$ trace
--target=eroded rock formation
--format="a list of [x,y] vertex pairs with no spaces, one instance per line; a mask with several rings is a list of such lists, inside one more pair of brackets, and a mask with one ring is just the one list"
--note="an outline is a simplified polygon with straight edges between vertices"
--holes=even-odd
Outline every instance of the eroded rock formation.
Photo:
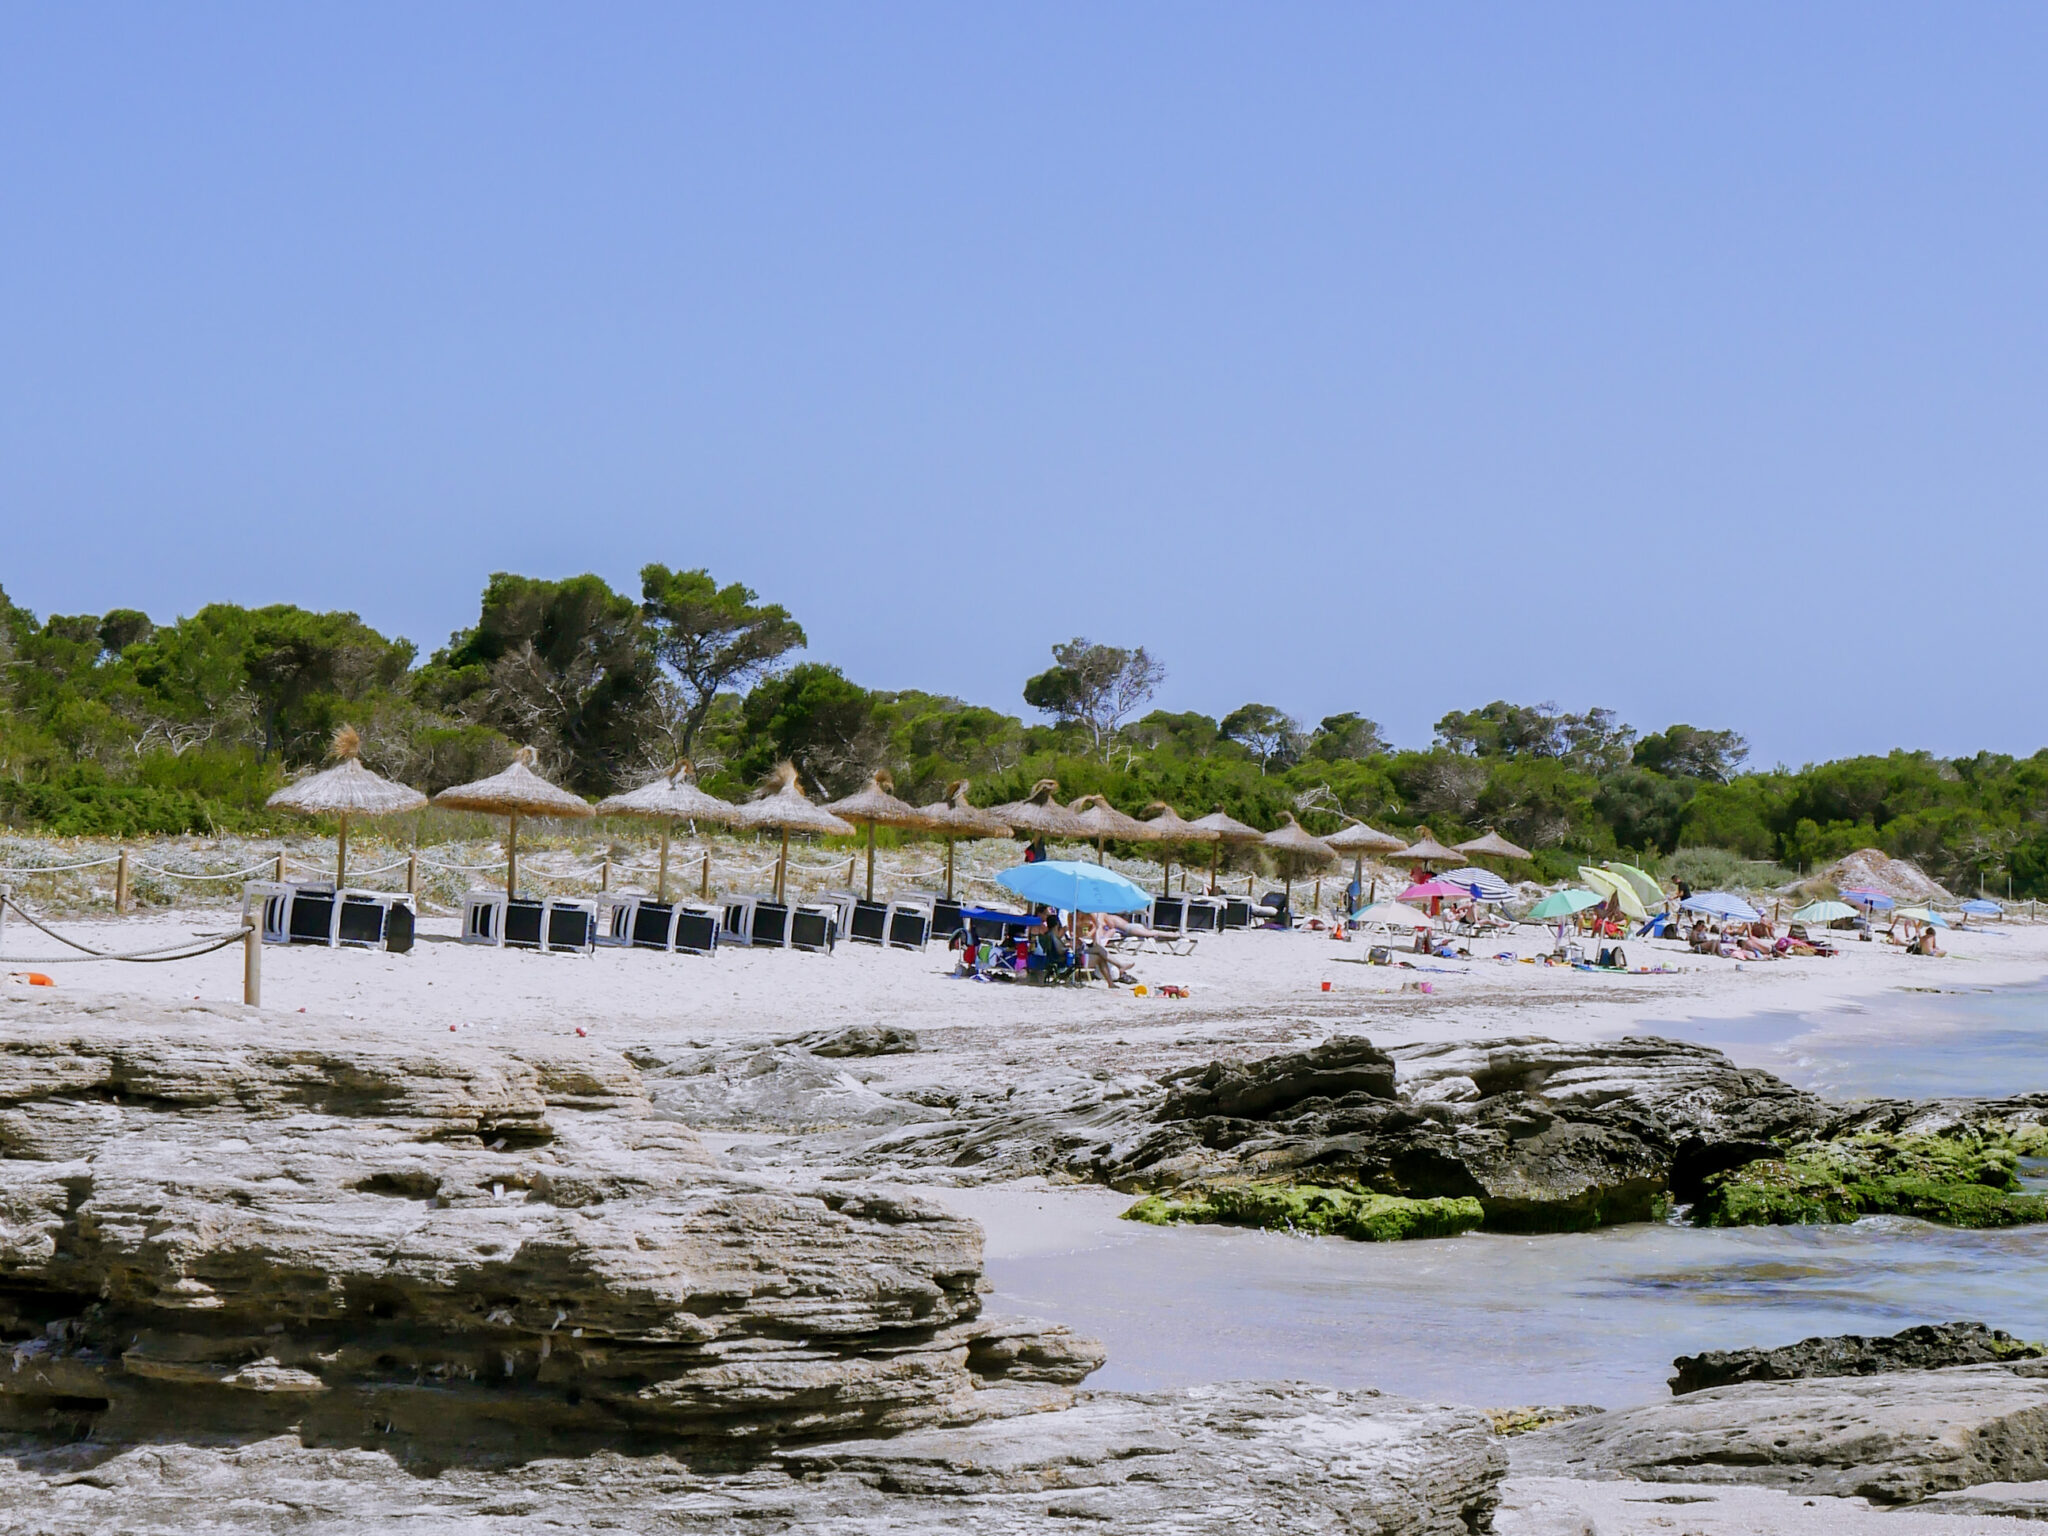
[[54,1003],[8,1002],[0,1042],[0,1427],[121,1439],[180,1429],[255,1435],[295,1426],[309,1444],[382,1447],[404,1458],[519,1456],[605,1445],[721,1446],[932,1425],[1062,1402],[1101,1354],[1060,1330],[996,1325],[982,1316],[979,1229],[925,1202],[847,1187],[795,1191],[718,1168],[689,1128],[654,1113],[639,1074],[621,1057],[571,1041],[549,1050],[369,1037],[323,1045],[320,1024],[138,1006],[83,1015]]

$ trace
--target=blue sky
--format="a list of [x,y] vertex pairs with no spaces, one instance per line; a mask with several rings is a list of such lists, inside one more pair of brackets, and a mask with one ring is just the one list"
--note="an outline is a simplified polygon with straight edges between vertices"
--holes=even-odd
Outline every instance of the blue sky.
[[792,607],[821,656],[872,687],[927,687],[1022,711],[1017,688],[1071,634],[1151,647],[1171,670],[1160,703],[1218,713],[1257,698],[1304,717],[1357,708],[1417,744],[1442,712],[1502,697],[1745,730],[1766,763],[1904,746],[2030,751],[2042,745],[2043,503],[2048,486],[2048,8],[2021,6],[1433,7],[1155,4],[592,7],[444,3],[431,6],[10,6],[0,27],[0,585],[41,613],[138,606],[164,618],[216,599],[349,608],[430,648],[470,617],[488,571],[597,572],[629,588],[643,562],[707,566]]

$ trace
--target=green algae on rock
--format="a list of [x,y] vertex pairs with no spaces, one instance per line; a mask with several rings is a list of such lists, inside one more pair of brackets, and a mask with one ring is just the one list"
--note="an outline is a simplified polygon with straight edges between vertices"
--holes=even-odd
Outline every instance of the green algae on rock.
[[1162,1226],[1180,1223],[1223,1224],[1346,1237],[1364,1242],[1453,1236],[1478,1227],[1484,1218],[1479,1200],[1468,1197],[1413,1199],[1336,1186],[1286,1183],[1249,1183],[1196,1187],[1172,1196],[1151,1195],[1125,1211],[1123,1218]]
[[1833,1138],[1791,1142],[1779,1158],[1762,1159],[1709,1177],[1691,1215],[1696,1225],[1713,1226],[1832,1224],[1870,1215],[1906,1215],[1950,1226],[1973,1228],[2003,1227],[2048,1221],[2048,1197],[2021,1192],[2016,1170],[2019,1157],[2033,1150],[2038,1140],[2031,1126],[2016,1135],[1992,1124],[1947,1133],[1865,1132]]

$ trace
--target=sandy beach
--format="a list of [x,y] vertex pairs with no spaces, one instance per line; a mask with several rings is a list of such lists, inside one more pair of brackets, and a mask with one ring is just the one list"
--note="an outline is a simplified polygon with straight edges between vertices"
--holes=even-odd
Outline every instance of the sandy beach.
[[[952,957],[937,943],[919,953],[843,943],[832,955],[726,948],[712,959],[603,948],[588,956],[546,955],[460,943],[454,918],[424,917],[411,954],[270,945],[263,950],[263,1007],[273,1013],[305,1012],[309,1029],[477,1030],[521,1042],[584,1031],[592,1040],[741,1041],[879,1021],[918,1030],[927,1050],[1059,1062],[1088,1070],[1163,1070],[1199,1056],[1248,1053],[1345,1030],[1388,1044],[1465,1035],[1537,1033],[1571,1041],[1606,1037],[1650,1022],[1853,1008],[1898,992],[2012,986],[2048,977],[2048,923],[1945,932],[1946,958],[1918,958],[1881,942],[1842,944],[1839,956],[1748,963],[1692,956],[1674,941],[1625,940],[1632,965],[1665,968],[1665,974],[1609,974],[1520,962],[1554,946],[1550,931],[1526,927],[1474,946],[1485,954],[1468,961],[1418,960],[1414,969],[1365,965],[1366,941],[1338,942],[1321,933],[1250,931],[1204,937],[1189,956],[1141,955],[1132,962],[1143,982],[1186,987],[1185,1000],[1098,986],[1053,989],[952,980]],[[66,964],[41,966],[65,993],[241,1005],[243,952],[233,946],[197,960],[164,965]],[[63,922],[62,932],[94,948],[141,950],[228,931],[232,914],[206,909]],[[0,970],[17,971],[64,951],[17,920],[9,922]]]

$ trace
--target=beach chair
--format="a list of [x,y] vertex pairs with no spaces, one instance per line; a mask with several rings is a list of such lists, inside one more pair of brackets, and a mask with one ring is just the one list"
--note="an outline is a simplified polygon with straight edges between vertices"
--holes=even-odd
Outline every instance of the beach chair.
[[356,890],[345,890],[334,914],[332,943],[337,946],[381,949],[391,953],[408,953],[414,945],[416,925],[411,896],[405,893]]
[[847,923],[846,936],[850,942],[881,946],[887,942],[889,907],[884,903],[863,900],[855,901]]
[[1202,896],[1185,897],[1184,931],[1191,934],[1204,934],[1217,932],[1222,929],[1226,903],[1217,898]]
[[1179,935],[1185,931],[1187,918],[1187,900],[1181,897],[1161,896],[1152,901],[1149,926],[1157,931]]
[[640,894],[604,892],[596,896],[597,932],[595,943],[600,947],[629,947],[633,945],[638,909],[647,899]]
[[754,947],[774,947],[787,948],[789,943],[791,909],[788,903],[761,897],[751,898],[749,944]]
[[540,950],[544,945],[546,904],[543,899],[513,897],[507,900],[502,910],[503,915],[501,944],[506,947]]
[[932,932],[935,937],[951,940],[954,936],[963,933],[967,926],[962,902],[940,898],[934,902],[932,913]]
[[596,902],[587,898],[550,898],[544,903],[543,940],[541,947],[544,953],[593,953],[597,929]]
[[1227,930],[1242,930],[1250,927],[1254,919],[1253,905],[1248,897],[1229,896],[1224,898],[1224,914],[1221,926]]
[[721,936],[719,909],[703,903],[689,903],[678,907],[674,914],[670,931],[669,947],[676,953],[715,955]]
[[932,907],[923,901],[891,901],[886,913],[886,943],[889,948],[923,951],[932,933]]
[[760,898],[750,896],[726,900],[723,909],[723,929],[733,942],[743,946],[752,945],[754,905]]
[[498,945],[503,943],[508,900],[503,892],[474,890],[464,894],[462,901],[462,924],[460,937],[462,942]]
[[825,903],[813,903],[796,907],[789,913],[786,947],[807,952],[831,954],[839,936],[837,906]]

